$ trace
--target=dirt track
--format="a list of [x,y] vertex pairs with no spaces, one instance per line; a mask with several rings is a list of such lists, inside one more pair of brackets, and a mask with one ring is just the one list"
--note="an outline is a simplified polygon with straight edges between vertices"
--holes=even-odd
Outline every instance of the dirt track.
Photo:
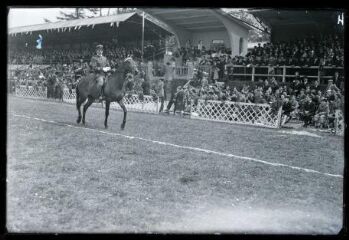
[[[67,127],[66,123],[75,126],[76,111],[74,106],[60,103],[53,103],[10,97],[8,111],[8,207],[7,224],[9,231],[28,232],[176,232],[311,233],[335,234],[341,229],[342,217],[343,179],[314,173],[200,152],[128,138],[100,133],[82,128]],[[100,130],[169,143],[227,153],[339,175],[343,175],[343,138],[323,135],[319,138],[308,136],[285,134],[278,130],[266,129],[130,112],[125,132],[119,131],[122,115],[119,111],[111,111],[108,130],[103,129],[103,109],[91,108],[87,114],[87,127]],[[56,121],[52,123],[40,121],[33,118]],[[24,115],[31,118],[23,118],[15,115]]]

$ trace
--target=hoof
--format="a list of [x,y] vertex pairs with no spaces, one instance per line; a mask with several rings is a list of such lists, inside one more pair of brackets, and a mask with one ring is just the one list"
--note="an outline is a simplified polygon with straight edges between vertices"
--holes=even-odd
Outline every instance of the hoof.
[[81,121],[81,117],[78,117],[77,120],[78,125]]
[[123,123],[121,126],[121,130],[124,130],[125,126]]
[[108,129],[108,125],[105,125],[105,129]]

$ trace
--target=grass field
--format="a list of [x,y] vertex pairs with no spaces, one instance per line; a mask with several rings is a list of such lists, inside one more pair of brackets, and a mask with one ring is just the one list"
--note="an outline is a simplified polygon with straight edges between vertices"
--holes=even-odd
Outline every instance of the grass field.
[[77,113],[74,105],[8,97],[7,172],[7,227],[10,232],[138,232],[228,233],[279,233],[336,234],[342,227],[343,172],[344,160],[343,138],[322,133],[313,136],[292,134],[286,130],[268,129],[195,120],[176,117],[129,112],[125,131],[120,130],[122,112],[112,110],[109,119],[109,129],[103,129],[104,108],[90,108],[87,113],[86,127],[75,124]]

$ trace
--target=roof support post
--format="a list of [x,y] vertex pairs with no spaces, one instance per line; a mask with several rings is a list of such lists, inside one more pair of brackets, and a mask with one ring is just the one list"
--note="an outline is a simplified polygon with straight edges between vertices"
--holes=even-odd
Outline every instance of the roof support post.
[[141,59],[143,63],[144,49],[144,35],[145,19],[145,14],[143,10],[142,19],[142,42],[141,55]]

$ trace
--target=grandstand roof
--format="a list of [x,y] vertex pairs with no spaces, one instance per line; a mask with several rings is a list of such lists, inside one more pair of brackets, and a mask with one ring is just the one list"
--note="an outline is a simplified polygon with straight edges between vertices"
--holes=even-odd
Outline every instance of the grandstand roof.
[[82,27],[83,26],[91,26],[101,24],[112,23],[116,23],[123,22],[127,20],[138,13],[134,12],[132,13],[124,13],[116,15],[107,16],[81,19],[71,20],[60,21],[52,23],[37,24],[35,25],[26,26],[10,28],[9,30],[9,34],[22,33],[47,30],[55,29],[78,28]]
[[198,31],[217,30],[221,30],[225,29],[224,24],[216,17],[215,13],[227,17],[231,21],[249,30],[252,29],[248,25],[242,22],[238,19],[226,13],[219,9],[205,8],[156,8],[144,8],[143,10],[156,18],[163,21],[168,24],[174,26],[184,29],[188,31]]
[[278,26],[297,25],[327,25],[336,24],[337,15],[340,11],[332,10],[291,10],[269,9],[250,9],[249,12],[250,13],[261,20],[272,28]]

